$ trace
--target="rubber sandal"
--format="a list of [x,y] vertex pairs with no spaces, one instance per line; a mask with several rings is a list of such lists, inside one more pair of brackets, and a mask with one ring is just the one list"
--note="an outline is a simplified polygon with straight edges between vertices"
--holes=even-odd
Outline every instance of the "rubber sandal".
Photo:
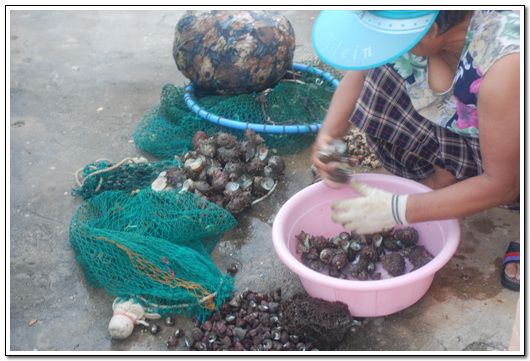
[[506,266],[511,263],[520,263],[520,244],[515,242],[510,242],[503,261],[501,268],[501,284],[505,287],[511,290],[516,291],[520,291],[520,281],[513,278],[510,278],[506,275],[505,270]]

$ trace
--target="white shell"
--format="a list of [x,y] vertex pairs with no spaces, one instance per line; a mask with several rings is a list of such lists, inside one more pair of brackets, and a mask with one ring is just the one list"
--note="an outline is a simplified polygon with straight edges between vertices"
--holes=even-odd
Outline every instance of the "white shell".
[[164,171],[162,172],[161,172],[155,181],[151,184],[151,188],[155,191],[161,191],[165,189],[167,185],[167,181],[166,172]]
[[141,156],[139,157],[134,157],[130,159],[130,161],[137,164],[140,163],[148,163],[148,161],[145,157]]

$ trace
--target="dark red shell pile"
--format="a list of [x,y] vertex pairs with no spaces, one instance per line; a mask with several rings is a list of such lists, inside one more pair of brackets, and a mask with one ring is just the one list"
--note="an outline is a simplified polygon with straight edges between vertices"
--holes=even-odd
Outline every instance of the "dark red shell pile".
[[434,258],[424,247],[417,245],[418,239],[418,231],[412,227],[402,229],[395,229],[389,232],[361,235],[354,232],[342,232],[337,237],[328,238],[321,236],[313,236],[302,231],[296,236],[297,240],[296,252],[301,255],[301,262],[311,269],[320,272],[326,272],[330,276],[345,279],[368,280],[376,280],[381,279],[381,272],[377,272],[377,267],[380,263],[382,267],[391,276],[399,276],[405,273],[407,259],[412,266],[411,272],[421,267]]

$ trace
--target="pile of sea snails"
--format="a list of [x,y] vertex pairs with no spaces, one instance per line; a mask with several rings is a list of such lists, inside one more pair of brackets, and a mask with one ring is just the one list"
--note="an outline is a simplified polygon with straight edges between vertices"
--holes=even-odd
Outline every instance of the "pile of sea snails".
[[382,166],[381,162],[378,160],[376,154],[372,152],[367,144],[365,134],[356,128],[352,128],[352,129],[344,138],[344,142],[346,145],[346,153],[350,155],[350,157],[354,159],[352,162],[374,169],[379,168]]
[[319,159],[325,163],[336,166],[335,172],[330,175],[330,180],[341,183],[345,183],[356,167],[360,165],[368,167],[371,169],[381,168],[381,164],[374,153],[370,151],[365,139],[365,135],[357,129],[353,129],[342,139],[335,139],[330,144],[319,151]]
[[[220,305],[218,309],[206,317],[204,321],[195,320],[195,327],[191,329],[190,334],[184,337],[184,344],[189,350],[204,351],[301,351],[316,350],[311,343],[303,340],[297,335],[293,333],[288,333],[280,323],[281,313],[280,307],[281,297],[281,289],[279,288],[270,293],[247,291]],[[168,347],[173,346],[168,341]]]
[[[348,306],[341,302],[332,302],[310,296],[304,292],[300,292],[291,297],[281,299],[281,287],[269,293],[252,291],[248,290],[219,305],[218,309],[207,315],[201,322],[196,315],[192,318],[193,326],[188,332],[177,326],[165,343],[168,350],[185,349],[192,351],[307,351],[330,350],[336,348],[348,332],[356,332],[363,324],[362,320],[354,319],[348,310]],[[161,325],[154,323],[144,328],[144,332],[156,335],[164,330]],[[171,328],[176,325],[174,315],[170,314],[164,317],[164,326]]]
[[369,280],[378,280],[382,278],[382,273],[377,271],[379,263],[389,276],[399,276],[405,273],[407,259],[412,266],[411,272],[425,265],[435,257],[423,247],[418,245],[418,231],[412,227],[399,229],[393,229],[387,232],[362,235],[352,232],[342,232],[336,237],[328,238],[321,236],[314,236],[302,231],[297,236],[296,252],[301,255],[302,263],[311,269],[323,273],[327,272],[329,276],[344,279]]
[[171,187],[184,189],[194,193],[223,208],[233,214],[239,213],[272,192],[285,168],[285,164],[282,158],[269,149],[263,138],[252,129],[248,129],[244,132],[243,141],[238,141],[236,136],[223,132],[219,132],[210,137],[203,131],[197,131],[191,140],[194,150],[188,152],[183,156],[184,167],[172,167],[161,173],[161,179]]

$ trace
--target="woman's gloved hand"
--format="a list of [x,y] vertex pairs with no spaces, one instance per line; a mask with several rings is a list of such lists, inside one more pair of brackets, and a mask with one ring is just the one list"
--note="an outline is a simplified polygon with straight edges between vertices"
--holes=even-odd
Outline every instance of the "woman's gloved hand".
[[360,234],[367,234],[379,232],[387,229],[392,228],[398,224],[404,225],[408,225],[405,216],[408,195],[399,195],[371,187],[353,178],[350,183],[352,188],[361,196],[332,203],[331,207],[333,211],[332,220],[337,223],[341,223],[345,229],[354,231]]
[[321,161],[319,154],[320,151],[330,146],[335,138],[328,136],[326,136],[320,133],[314,143],[311,157],[311,161],[323,182],[329,187],[336,189],[342,187],[343,183],[338,182],[334,181],[332,175],[336,169],[336,165],[332,164],[327,164]]

